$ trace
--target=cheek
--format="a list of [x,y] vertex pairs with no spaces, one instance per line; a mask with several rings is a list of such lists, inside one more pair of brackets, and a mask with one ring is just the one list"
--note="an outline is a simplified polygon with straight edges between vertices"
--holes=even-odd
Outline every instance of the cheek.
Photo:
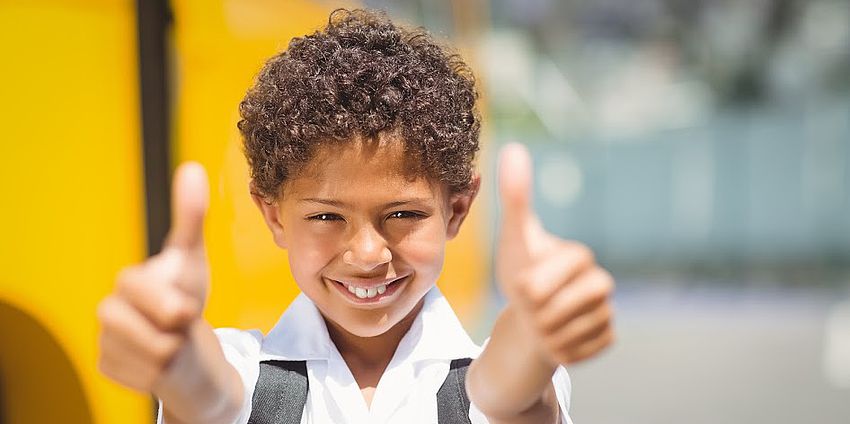
[[303,288],[315,279],[328,264],[332,262],[337,254],[337,248],[338,242],[335,237],[326,234],[318,237],[305,229],[301,228],[292,230],[290,236],[288,254],[291,271],[297,283]]
[[425,274],[432,277],[435,281],[441,270],[444,258],[445,246],[445,229],[441,227],[439,221],[434,222],[424,226],[400,240],[397,246],[397,250],[402,257],[404,261],[414,266],[420,274]]

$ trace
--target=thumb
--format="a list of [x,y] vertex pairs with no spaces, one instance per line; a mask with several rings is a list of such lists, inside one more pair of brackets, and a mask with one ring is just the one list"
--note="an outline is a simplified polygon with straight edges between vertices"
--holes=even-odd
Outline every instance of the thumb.
[[209,203],[209,186],[207,176],[203,166],[196,162],[186,162],[176,169],[172,186],[172,226],[166,242],[166,247],[192,251],[203,250],[203,227],[204,219]]
[[503,237],[526,236],[529,230],[538,225],[531,203],[532,195],[532,161],[528,151],[524,145],[517,143],[511,143],[503,147],[500,153],[499,166],[499,190],[503,214],[501,228]]

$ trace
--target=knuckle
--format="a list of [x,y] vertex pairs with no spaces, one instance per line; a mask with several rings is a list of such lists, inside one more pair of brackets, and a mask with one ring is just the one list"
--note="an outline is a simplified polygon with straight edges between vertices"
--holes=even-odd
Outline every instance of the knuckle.
[[522,275],[518,275],[513,279],[513,283],[516,287],[520,287],[525,289],[534,284],[534,278],[530,277],[528,273],[523,273]]
[[536,279],[525,276],[518,279],[519,285],[519,291],[524,298],[532,303],[536,304],[540,296],[540,292],[539,285]]
[[155,342],[148,348],[151,361],[155,366],[159,366],[170,358],[170,350],[164,344]]
[[616,335],[612,328],[610,326],[605,332],[603,335],[604,344],[602,345],[605,347],[609,346],[615,343],[616,339]]
[[176,314],[176,309],[167,301],[159,303],[155,309],[151,313],[151,318],[155,325],[161,328],[170,328],[175,320]]
[[597,273],[599,276],[599,280],[603,290],[607,292],[609,295],[612,294],[615,288],[615,281],[612,275],[606,270],[602,268],[597,268]]
[[606,303],[602,308],[600,312],[600,316],[603,323],[604,322],[607,327],[610,327],[610,323],[612,322],[614,315],[613,309],[610,305]]
[[595,263],[595,255],[593,251],[586,245],[582,243],[576,242],[572,242],[568,245],[568,249],[572,258],[574,262],[580,265],[589,265]]
[[573,332],[567,332],[565,335],[564,333],[553,335],[550,342],[553,350],[567,352],[573,348],[574,344],[574,336]]
[[185,297],[173,295],[163,296],[160,301],[156,319],[158,324],[165,328],[172,328],[180,325],[189,317],[194,315],[194,311],[193,302]]
[[588,288],[587,295],[587,299],[586,301],[588,305],[594,305],[605,302],[607,298],[607,293],[599,287],[594,285]]
[[118,289],[126,288],[129,285],[138,280],[141,272],[140,265],[135,265],[123,268],[119,271],[116,277],[116,285]]
[[544,270],[539,270],[536,272],[530,272],[528,277],[526,277],[526,284],[523,286],[525,290],[525,295],[531,302],[532,306],[540,307],[547,303],[559,286],[559,282],[553,279],[552,275],[546,275]]
[[97,320],[105,327],[110,327],[115,324],[116,315],[119,309],[118,300],[113,296],[108,296],[98,304],[96,311]]
[[149,389],[150,390],[167,375],[168,370],[173,361],[170,360],[151,363],[147,368],[146,375],[146,384]]
[[102,300],[98,303],[96,310],[96,317],[99,322],[103,324],[109,315],[109,311],[108,310],[111,297],[107,297]]
[[557,330],[557,325],[552,318],[546,315],[542,314],[536,314],[533,319],[536,328],[540,334],[545,336],[550,334]]
[[150,358],[147,365],[151,368],[150,374],[154,374],[159,375],[163,374],[167,366],[170,362],[171,357],[167,355],[164,351],[160,351],[153,354]]
[[120,269],[116,275],[116,284],[120,284],[121,282],[132,278],[132,276],[135,272],[137,266],[129,266]]
[[527,298],[531,301],[532,306],[539,307],[546,303],[548,297],[548,293],[543,284],[535,284],[526,286],[526,294]]
[[161,369],[172,360],[181,345],[180,340],[175,336],[165,336],[159,338],[152,343],[151,350],[151,355],[155,365],[160,369]]
[[614,340],[613,332],[606,330],[596,338],[590,342],[584,347],[583,352],[586,356],[591,356],[604,350],[612,344]]
[[595,271],[591,276],[591,282],[592,282],[588,288],[589,293],[588,293],[591,298],[596,301],[602,301],[608,298],[613,292],[614,287],[613,282],[608,273],[604,271]]
[[133,299],[137,290],[137,286],[141,283],[140,282],[139,278],[135,276],[131,277],[127,277],[119,279],[116,283],[116,292],[118,295],[128,299]]

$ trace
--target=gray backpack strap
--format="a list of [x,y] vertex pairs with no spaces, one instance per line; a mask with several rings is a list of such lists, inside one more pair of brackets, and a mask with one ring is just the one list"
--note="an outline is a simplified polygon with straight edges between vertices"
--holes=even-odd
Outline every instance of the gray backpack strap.
[[465,377],[469,364],[473,361],[469,358],[457,359],[451,361],[449,374],[437,394],[438,416],[438,424],[472,424],[469,417],[470,403],[465,387]]
[[252,401],[252,410],[248,424],[300,424],[307,398],[308,384],[306,361],[285,361],[272,360],[260,362],[259,375]]
[[[309,388],[305,361],[262,361],[260,365],[259,375],[252,401],[252,410],[248,424],[300,424]],[[469,417],[470,403],[465,387],[465,377],[468,367],[472,360],[468,358],[451,360],[449,374],[437,394],[438,424],[471,424]]]

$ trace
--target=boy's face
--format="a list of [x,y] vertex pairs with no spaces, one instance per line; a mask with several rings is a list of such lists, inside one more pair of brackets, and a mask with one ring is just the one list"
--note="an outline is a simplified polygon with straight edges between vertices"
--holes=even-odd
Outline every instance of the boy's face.
[[478,182],[477,176],[469,193],[452,194],[441,184],[410,174],[403,151],[403,142],[384,136],[380,141],[368,142],[358,140],[344,147],[329,146],[320,149],[299,175],[286,182],[280,199],[270,205],[254,196],[278,245],[288,250],[291,271],[299,287],[316,305],[325,317],[354,335],[368,337],[382,334],[411,313],[426,293],[435,283],[442,269],[446,241],[455,236],[477,192]]

